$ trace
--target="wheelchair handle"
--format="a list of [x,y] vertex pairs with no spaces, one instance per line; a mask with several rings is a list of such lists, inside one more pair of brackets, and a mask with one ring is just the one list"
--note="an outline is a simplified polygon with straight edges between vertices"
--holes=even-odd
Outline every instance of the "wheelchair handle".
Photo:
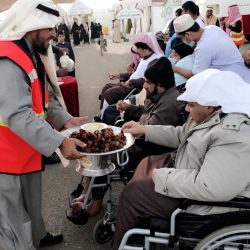
[[117,154],[117,162],[120,167],[123,167],[128,163],[129,159],[128,151],[126,150],[125,150],[120,153],[119,151]]

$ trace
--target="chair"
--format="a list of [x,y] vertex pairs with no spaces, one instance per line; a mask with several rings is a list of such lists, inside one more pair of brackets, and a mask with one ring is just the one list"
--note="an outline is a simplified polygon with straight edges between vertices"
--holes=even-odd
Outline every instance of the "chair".
[[[127,250],[131,249],[136,250],[146,250],[150,249],[151,244],[162,244],[167,245],[169,249],[179,246],[179,250],[187,250],[191,249],[198,250],[229,249],[250,249],[250,210],[250,199],[246,198],[239,198],[226,202],[207,202],[188,200],[184,200],[180,207],[174,211],[169,222],[161,218],[152,218],[148,229],[136,228],[127,231],[123,238],[119,248],[119,250]],[[201,216],[192,214],[184,213],[187,207],[192,205],[200,205],[224,207],[235,208],[239,208],[240,211]],[[139,246],[129,245],[128,241],[130,237],[135,235],[142,235],[144,238],[143,244]]]

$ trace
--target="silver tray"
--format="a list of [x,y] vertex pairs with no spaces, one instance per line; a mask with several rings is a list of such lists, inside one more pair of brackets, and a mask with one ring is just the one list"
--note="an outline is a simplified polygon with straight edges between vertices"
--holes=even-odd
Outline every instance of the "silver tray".
[[[85,156],[86,155],[102,155],[106,155],[118,153],[127,149],[133,145],[135,141],[134,137],[130,134],[128,133],[124,133],[124,134],[126,138],[126,143],[122,148],[115,150],[107,152],[101,153],[87,153],[83,152]],[[74,132],[79,132],[79,131],[81,127],[80,126],[76,127],[70,128],[62,132],[61,132],[64,136],[68,137]],[[108,128],[112,128],[114,133],[114,134],[118,134],[121,130],[121,128],[113,126],[107,126]]]

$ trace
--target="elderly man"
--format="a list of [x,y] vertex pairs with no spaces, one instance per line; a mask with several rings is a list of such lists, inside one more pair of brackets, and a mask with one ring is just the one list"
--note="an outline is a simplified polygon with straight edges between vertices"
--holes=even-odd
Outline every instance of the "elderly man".
[[[163,57],[150,62],[144,74],[145,79],[144,88],[147,94],[147,98],[144,106],[140,106],[130,105],[122,101],[117,102],[117,109],[126,111],[128,120],[139,120],[139,124],[162,125],[171,125],[176,126],[180,124],[181,120],[181,114],[184,110],[185,104],[181,102],[177,102],[176,99],[180,94],[176,88],[171,64],[167,58]],[[145,157],[154,154],[161,154],[172,149],[148,142],[145,142],[143,138],[137,138],[134,145],[129,150],[129,161],[126,166],[126,170],[134,170],[140,161]],[[92,189],[92,200],[86,210],[89,216],[94,216],[99,212],[102,206],[102,201],[105,195],[106,189],[97,187]],[[73,209],[75,212],[80,210],[84,196],[82,195],[73,201],[72,204]],[[106,183],[107,179],[107,176],[103,176],[95,178],[95,184]],[[128,174],[129,179],[131,174]]]
[[207,69],[212,68],[220,70],[227,70],[232,71],[240,75],[246,82],[250,83],[250,72],[248,68],[244,65],[243,59],[239,51],[233,42],[223,30],[217,26],[211,25],[201,28],[193,19],[189,14],[185,14],[175,19],[174,23],[174,27],[176,32],[183,40],[188,41],[193,41],[197,42],[194,54],[195,59],[192,71],[183,69],[182,67],[173,66],[174,73],[178,73],[188,78],[194,75]]
[[[221,71],[213,69],[209,69],[191,78],[187,83],[185,92],[176,99],[187,102],[186,110],[190,113],[190,118],[183,127],[140,125],[134,122],[129,122],[123,126],[123,131],[138,135],[145,134],[146,140],[170,147],[178,147],[175,160],[169,156],[164,159],[157,156],[146,158],[139,165],[132,179],[124,189],[120,198],[117,221],[115,231],[114,248],[118,249],[121,239],[126,231],[137,226],[150,217],[157,216],[169,218],[172,212],[178,206],[180,198],[209,201],[226,201],[238,196],[243,197],[250,197],[250,172],[249,165],[250,143],[250,103],[249,99],[250,91],[250,86],[234,73],[229,71]],[[191,206],[187,212],[201,215],[227,212],[228,208],[197,206]]]
[[0,25],[0,72],[1,78],[0,105],[0,205],[0,249],[9,250],[28,250],[61,242],[63,239],[62,235],[53,235],[46,232],[41,213],[41,172],[42,168],[41,155],[50,156],[56,149],[60,148],[62,155],[68,159],[81,158],[81,153],[75,148],[85,146],[81,141],[64,137],[50,126],[46,119],[58,129],[67,128],[81,124],[86,121],[86,117],[73,117],[65,111],[59,88],[56,81],[55,67],[51,60],[52,50],[49,50],[50,42],[55,36],[54,28],[58,21],[59,14],[52,0],[18,0],[10,9],[7,15]]
[[220,23],[218,18],[213,14],[213,7],[211,6],[207,6],[206,15],[206,26],[209,25],[215,25],[219,27],[220,27]]

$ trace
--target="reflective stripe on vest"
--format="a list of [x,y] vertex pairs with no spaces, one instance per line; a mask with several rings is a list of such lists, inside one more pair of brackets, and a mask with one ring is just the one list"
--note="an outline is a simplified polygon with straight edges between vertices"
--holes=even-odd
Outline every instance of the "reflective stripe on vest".
[[[25,141],[9,128],[7,123],[0,114],[0,172],[4,173],[15,174],[24,174],[39,171],[42,169],[41,158],[41,153]],[[7,58],[16,64],[25,71],[30,80],[31,93],[32,99],[32,109],[35,114],[40,117],[44,116],[43,104],[41,86],[40,82],[38,78],[36,70],[31,60],[24,51],[11,41],[0,41],[0,58]],[[45,94],[46,104],[48,101],[48,94],[46,89]]]
[[238,46],[240,46],[244,44],[244,38],[243,27],[243,23],[241,18],[242,25],[242,29],[241,32],[238,33],[233,31],[230,32],[230,36],[234,43]]

